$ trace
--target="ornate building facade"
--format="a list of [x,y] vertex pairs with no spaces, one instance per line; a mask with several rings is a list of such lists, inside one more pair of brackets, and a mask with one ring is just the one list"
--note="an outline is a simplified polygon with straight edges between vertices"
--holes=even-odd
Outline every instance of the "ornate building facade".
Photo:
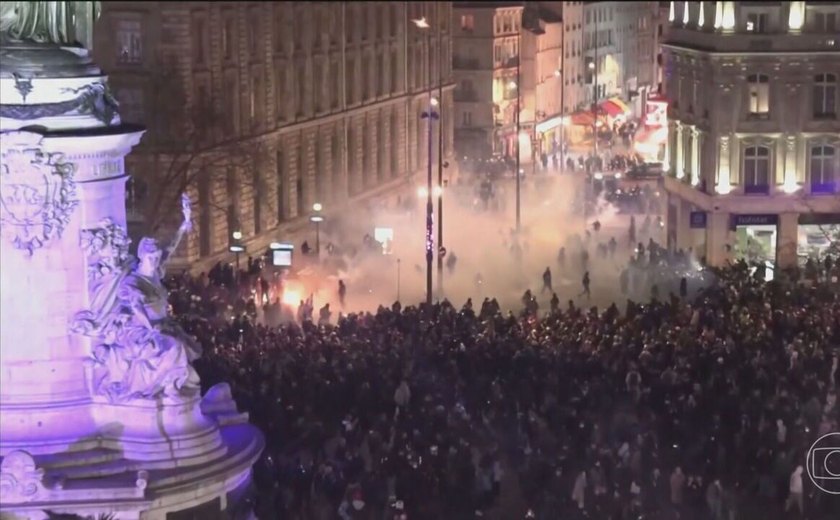
[[[524,2],[455,2],[453,15],[455,42],[453,61],[454,74],[457,85],[455,92],[456,108],[455,131],[459,152],[465,155],[479,155],[494,152],[504,153],[512,151],[516,135],[516,103],[519,95],[526,97],[533,94],[533,81],[522,81],[524,63],[520,63],[520,48],[523,44],[522,29]],[[521,123],[527,118],[520,112]]]
[[[583,2],[582,16],[583,20],[583,67],[587,87],[582,95],[572,95],[584,98],[584,102],[576,107],[580,109],[590,107],[595,97],[600,102],[610,98],[617,97],[628,103],[637,117],[642,115],[647,97],[656,91],[657,22],[659,15],[658,2],[597,2]],[[569,6],[570,10],[575,11],[575,6]]]
[[670,243],[678,247],[692,247],[715,266],[740,257],[785,267],[823,250],[840,227],[840,120],[838,116],[838,82],[840,78],[840,6],[830,2],[785,2],[763,3],[714,2],[670,2],[668,40],[664,43],[665,87],[669,104],[669,174],[664,181],[669,198],[668,225]]
[[[146,229],[157,227],[161,208],[176,202],[178,192],[186,189],[197,206],[196,231],[182,260],[216,259],[227,251],[233,231],[240,231],[249,250],[261,249],[270,242],[284,239],[305,223],[314,202],[322,203],[327,213],[339,212],[349,204],[406,187],[412,176],[426,168],[427,126],[421,115],[428,105],[430,88],[436,97],[442,84],[441,119],[446,157],[452,152],[451,19],[452,2],[267,2],[106,2],[96,35],[97,59],[109,72],[125,118],[142,123],[149,129],[143,142],[128,159],[128,166],[138,181],[129,186],[127,204],[134,223]],[[425,17],[431,28],[422,30],[410,21]]]

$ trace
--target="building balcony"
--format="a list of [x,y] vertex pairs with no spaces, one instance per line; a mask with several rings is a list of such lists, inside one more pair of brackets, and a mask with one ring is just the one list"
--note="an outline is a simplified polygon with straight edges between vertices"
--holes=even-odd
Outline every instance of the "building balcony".
[[683,47],[709,52],[726,53],[753,52],[818,52],[835,51],[840,50],[840,38],[824,34],[773,34],[769,33],[753,34],[738,33],[728,34],[723,33],[692,30],[677,27],[671,28],[664,46]]
[[467,58],[455,57],[453,60],[453,70],[481,70],[482,68],[479,59],[475,58]]

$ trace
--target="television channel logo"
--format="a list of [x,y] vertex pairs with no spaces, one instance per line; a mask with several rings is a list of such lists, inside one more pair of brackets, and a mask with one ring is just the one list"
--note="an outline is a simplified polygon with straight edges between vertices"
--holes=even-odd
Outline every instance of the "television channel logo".
[[816,487],[829,494],[840,495],[840,432],[832,432],[822,436],[812,445],[807,454],[806,463],[806,469],[809,477]]

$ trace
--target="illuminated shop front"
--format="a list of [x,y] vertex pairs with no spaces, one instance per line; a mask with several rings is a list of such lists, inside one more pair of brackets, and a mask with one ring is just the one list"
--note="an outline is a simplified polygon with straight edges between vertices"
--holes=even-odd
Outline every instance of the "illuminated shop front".
[[667,101],[660,98],[651,98],[647,100],[643,124],[635,136],[634,145],[634,150],[643,157],[646,162],[667,162],[668,125],[667,116]]
[[776,265],[779,234],[779,216],[775,214],[751,214],[747,215],[732,215],[732,225],[735,236],[733,252],[734,260],[743,260],[752,265],[763,264],[767,267],[768,279],[772,279],[772,271]]
[[797,230],[797,256],[799,264],[803,264],[810,258],[816,261],[822,261],[828,256],[837,257],[840,253],[840,213],[812,213],[800,215]]

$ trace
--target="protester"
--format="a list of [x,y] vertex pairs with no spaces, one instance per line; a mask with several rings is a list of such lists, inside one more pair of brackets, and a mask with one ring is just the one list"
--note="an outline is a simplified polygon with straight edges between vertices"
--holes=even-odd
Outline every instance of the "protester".
[[[380,307],[376,313],[353,313],[333,319],[326,304],[313,324],[313,298],[306,298],[297,320],[269,321],[277,296],[255,261],[243,274],[221,265],[198,277],[177,276],[167,280],[173,313],[203,347],[205,355],[194,363],[205,389],[223,380],[230,383],[238,403],[266,435],[266,451],[254,470],[259,518],[353,518],[460,519],[496,513],[495,518],[523,518],[530,509],[533,518],[662,518],[761,518],[788,518],[795,510],[813,520],[838,518],[837,504],[815,489],[802,468],[809,446],[822,434],[837,430],[836,382],[840,344],[840,296],[831,281],[838,263],[814,263],[810,279],[780,269],[771,283],[754,278],[745,263],[702,271],[703,283],[660,301],[628,301],[622,313],[615,304],[604,310],[579,308],[573,300],[563,310],[555,293],[549,311],[541,314],[533,293],[526,292],[520,318],[487,296],[476,313],[470,300],[461,310],[446,301],[433,305]],[[649,242],[626,268],[628,298],[640,298],[653,283],[672,294],[689,268],[687,257]],[[262,319],[257,314],[255,300],[263,302]],[[521,495],[519,504],[507,498],[512,492]]]

